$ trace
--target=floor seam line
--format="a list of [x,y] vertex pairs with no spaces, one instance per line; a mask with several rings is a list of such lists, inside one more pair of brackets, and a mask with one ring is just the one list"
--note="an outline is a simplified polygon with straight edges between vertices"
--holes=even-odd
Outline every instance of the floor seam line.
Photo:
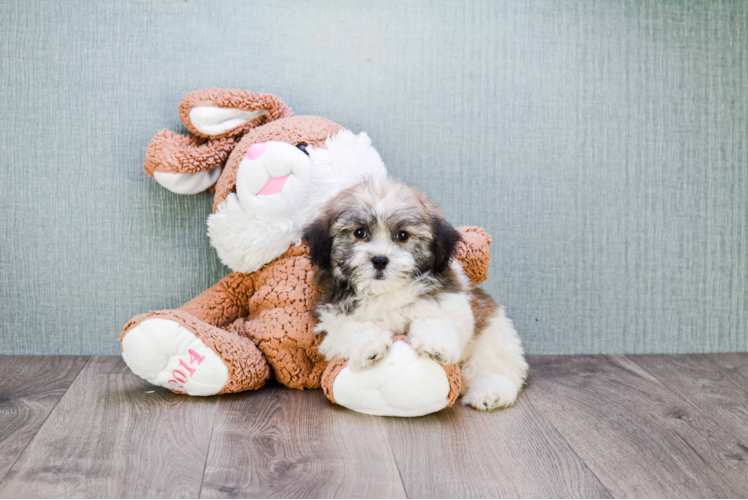
[[579,454],[574,446],[566,438],[555,425],[551,419],[545,414],[545,412],[534,403],[532,395],[528,391],[524,394],[528,399],[531,406],[544,418],[573,453],[594,477],[600,485],[610,496],[610,498],[619,498],[613,494],[609,487],[602,481],[587,462]]
[[[676,398],[687,405],[692,407],[696,409],[701,413],[703,413],[701,409],[696,404],[681,396],[667,384],[659,377],[643,366],[636,362],[634,358],[638,355],[621,355],[633,363],[639,368],[645,372],[650,376],[661,386],[670,393]],[[666,355],[656,355],[659,356],[668,356]],[[704,415],[708,417],[708,415]]]
[[[622,355],[627,359],[652,377],[667,391],[676,399],[686,406],[692,409],[699,414],[706,420],[713,420],[712,416],[698,404],[682,396],[660,378],[635,361],[634,357],[643,355]],[[689,442],[682,436],[680,432],[676,432],[676,434],[693,452],[698,458],[705,462],[705,466],[712,470],[713,472],[718,473],[711,463],[705,461],[699,452],[694,449],[690,442]],[[659,356],[669,356],[667,355],[656,355]]]
[[21,451],[8,469],[6,473],[0,480],[0,488],[9,474],[13,468],[23,455],[27,449],[36,438],[51,415],[67,393],[70,388],[75,382],[83,370],[89,363],[93,356],[88,356],[88,358],[84,364],[80,368],[65,390],[65,391],[51,409],[35,433]]
[[222,400],[222,396],[219,396],[215,406],[214,414],[213,419],[211,425],[211,432],[209,437],[209,441],[207,449],[199,488],[197,498],[202,498],[202,491],[208,459],[209,459],[210,450],[212,443],[212,437],[214,432],[217,413],[218,408]]
[[[384,423],[384,428],[387,439],[388,446],[390,450],[391,455],[395,464],[402,487],[406,498],[411,498],[407,490],[407,488],[403,479],[402,471],[400,470],[400,466],[394,452],[391,441],[389,433],[387,429],[387,424],[386,419]],[[400,418],[399,416],[394,418]]]
[[[682,396],[654,374],[638,363],[633,358],[641,355],[622,355],[656,380],[661,386],[684,404],[694,409],[708,420],[713,418],[707,411],[701,408],[701,405]],[[668,356],[666,355],[656,355],[659,356]],[[733,386],[732,382],[730,382]],[[741,389],[743,388],[737,387]]]

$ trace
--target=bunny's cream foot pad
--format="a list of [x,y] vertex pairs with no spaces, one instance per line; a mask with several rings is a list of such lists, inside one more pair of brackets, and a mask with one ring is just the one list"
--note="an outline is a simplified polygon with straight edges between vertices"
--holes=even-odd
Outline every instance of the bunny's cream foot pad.
[[346,361],[336,359],[331,362],[323,376],[322,384],[328,399],[349,409],[362,413],[381,416],[415,417],[432,413],[452,405],[459,393],[460,372],[456,365],[443,366],[427,356],[421,356],[407,343],[407,339],[398,338],[383,359],[367,369],[356,371],[351,370]]
[[126,333],[122,339],[122,355],[127,365],[134,373],[152,384],[194,396],[206,396],[219,393],[227,383],[229,376],[226,364],[193,333],[175,321],[159,318],[154,318],[143,321]]

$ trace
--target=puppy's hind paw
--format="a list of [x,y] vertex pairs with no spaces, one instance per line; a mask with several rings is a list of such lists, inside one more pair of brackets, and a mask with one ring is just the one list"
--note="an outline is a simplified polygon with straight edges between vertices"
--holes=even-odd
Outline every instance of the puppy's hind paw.
[[487,378],[474,381],[470,386],[469,390],[462,399],[462,404],[472,406],[476,409],[482,411],[489,411],[500,408],[512,406],[516,401],[521,387],[509,378],[503,375],[495,375]]
[[368,340],[363,341],[356,347],[349,360],[349,364],[352,370],[361,370],[369,367],[378,361],[384,358],[392,344],[391,338],[386,339]]

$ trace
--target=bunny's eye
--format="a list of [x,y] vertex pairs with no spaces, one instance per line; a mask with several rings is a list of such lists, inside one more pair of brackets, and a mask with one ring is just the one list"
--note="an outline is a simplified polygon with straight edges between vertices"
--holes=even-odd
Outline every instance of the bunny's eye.
[[308,156],[309,156],[309,154],[307,150],[307,145],[305,144],[299,144],[295,146],[299,149]]
[[362,239],[366,238],[367,234],[367,233],[366,229],[362,228],[357,228],[354,232],[354,237],[358,239]]

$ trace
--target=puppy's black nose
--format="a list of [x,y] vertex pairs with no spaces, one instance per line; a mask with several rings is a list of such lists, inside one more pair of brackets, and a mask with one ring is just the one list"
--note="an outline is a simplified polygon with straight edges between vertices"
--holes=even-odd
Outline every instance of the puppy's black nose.
[[389,261],[389,259],[385,256],[383,256],[379,255],[372,258],[371,261],[375,268],[375,269],[379,270],[383,270],[387,265]]

